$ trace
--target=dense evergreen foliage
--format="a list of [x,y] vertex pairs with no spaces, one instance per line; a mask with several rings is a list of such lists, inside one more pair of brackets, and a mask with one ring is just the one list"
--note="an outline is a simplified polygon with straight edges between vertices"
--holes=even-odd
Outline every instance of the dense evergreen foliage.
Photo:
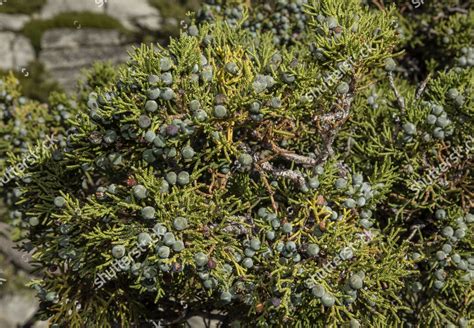
[[[401,15],[409,8],[405,2],[390,6],[368,6],[356,0],[294,1],[275,2],[213,1],[203,6],[183,32],[166,47],[141,45],[126,66],[116,70],[106,65],[96,65],[86,76],[74,101],[60,93],[52,94],[46,106],[22,98],[13,76],[0,83],[0,172],[8,176],[1,191],[10,211],[9,222],[23,230],[25,250],[34,249],[36,263],[45,276],[32,284],[42,302],[41,315],[60,327],[141,327],[152,320],[177,326],[193,314],[216,310],[223,314],[225,324],[249,326],[468,327],[473,321],[473,175],[472,171],[474,54],[472,12],[467,4],[444,0]],[[52,145],[44,143],[47,135],[54,139]]]

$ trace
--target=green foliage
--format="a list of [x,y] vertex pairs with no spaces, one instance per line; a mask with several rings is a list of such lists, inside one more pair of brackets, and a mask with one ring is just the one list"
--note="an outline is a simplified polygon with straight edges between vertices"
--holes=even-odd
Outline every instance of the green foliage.
[[24,26],[22,33],[31,40],[31,42],[36,51],[39,51],[41,47],[41,39],[44,32],[50,29],[57,28],[88,28],[111,29],[119,30],[122,33],[127,34],[128,32],[121,24],[119,21],[114,18],[107,15],[89,12],[70,12],[68,13],[62,13],[50,19],[46,20],[33,19]]
[[[227,325],[316,327],[333,326],[369,327],[434,326],[458,325],[466,328],[473,319],[472,282],[474,278],[472,190],[473,81],[472,49],[467,36],[473,32],[467,13],[459,12],[441,24],[440,31],[460,23],[466,29],[426,65],[428,78],[420,86],[408,71],[409,46],[422,34],[418,22],[404,22],[413,32],[400,39],[400,18],[395,7],[377,8],[362,5],[358,0],[342,1],[280,1],[269,7],[262,2],[232,1],[205,5],[187,30],[165,47],[143,45],[137,48],[126,65],[116,69],[100,63],[84,74],[76,104],[60,93],[51,94],[47,107],[20,98],[19,90],[11,77],[2,84],[5,91],[0,96],[5,108],[0,127],[0,170],[19,162],[28,151],[37,153],[38,162],[16,176],[1,190],[10,210],[10,220],[22,229],[35,250],[35,259],[45,270],[43,278],[32,283],[42,303],[42,316],[58,326],[135,327],[152,320],[178,325],[189,316],[212,309],[223,313]],[[56,147],[34,150],[42,135],[54,133],[60,137]],[[467,61],[443,60],[451,52]],[[35,125],[39,116],[46,122],[40,127]]]
[[[16,78],[18,79],[22,90],[22,95],[30,99],[37,100],[41,102],[46,102],[50,93],[56,91],[60,91],[60,87],[56,82],[52,81],[50,75],[46,71],[41,63],[37,61],[32,61],[28,66],[24,68],[24,72],[19,71],[14,73]],[[7,72],[0,72],[1,75],[7,75]]]
[[43,7],[47,0],[7,0],[0,5],[0,13],[13,14],[32,14],[38,11]]

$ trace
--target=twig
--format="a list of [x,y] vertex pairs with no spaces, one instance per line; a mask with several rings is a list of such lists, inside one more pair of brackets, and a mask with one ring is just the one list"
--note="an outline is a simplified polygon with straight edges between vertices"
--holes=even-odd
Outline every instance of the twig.
[[427,85],[431,77],[431,72],[422,82],[419,87],[416,93],[416,95],[415,99],[418,100],[419,100],[424,92]]
[[341,99],[341,104],[336,104],[334,109],[335,111],[324,115],[320,117],[316,117],[315,119],[320,126],[321,132],[321,136],[323,140],[324,144],[324,149],[320,151],[316,160],[316,163],[319,164],[326,162],[329,157],[333,155],[334,151],[332,146],[341,126],[345,123],[349,116],[353,95],[349,93],[349,95]]
[[279,147],[272,142],[272,146],[271,144],[272,149],[277,155],[282,157],[288,160],[290,160],[298,164],[301,164],[309,166],[315,166],[317,162],[316,161],[315,159],[305,156],[294,153]]
[[390,85],[394,93],[397,100],[397,102],[403,116],[405,115],[405,105],[404,98],[399,94],[398,90],[395,85],[392,72],[388,72],[388,76]]
[[449,7],[448,6],[447,11],[451,13],[454,12],[462,13],[464,14],[468,14],[468,10],[462,8],[456,7]]
[[300,187],[304,186],[305,182],[305,178],[304,177],[301,173],[291,170],[285,170],[274,168],[272,164],[268,162],[265,162],[261,164],[261,168],[266,171],[270,172],[272,174],[277,177],[287,178],[291,180]]

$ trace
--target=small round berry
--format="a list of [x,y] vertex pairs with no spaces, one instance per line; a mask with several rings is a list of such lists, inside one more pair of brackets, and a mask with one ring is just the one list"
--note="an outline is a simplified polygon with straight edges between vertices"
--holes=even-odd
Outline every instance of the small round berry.
[[340,252],[339,255],[341,259],[346,260],[351,259],[353,256],[353,252],[352,248],[348,247],[345,247],[347,248],[343,248]]
[[437,117],[435,115],[431,114],[430,113],[427,117],[426,122],[431,125],[434,125],[437,121]]
[[290,253],[294,252],[295,250],[296,252],[297,247],[295,242],[293,241],[288,241],[285,246],[285,250],[289,252]]
[[156,252],[159,257],[163,259],[166,258],[168,258],[170,254],[170,248],[167,246],[159,246]]
[[152,74],[150,75],[149,75],[147,79],[149,84],[153,84],[152,85],[156,84],[160,82],[160,80],[159,76]]
[[189,107],[191,111],[198,111],[200,108],[200,104],[199,100],[193,99],[195,100],[191,100],[189,104]]
[[177,183],[182,186],[183,186],[189,183],[190,179],[190,177],[189,173],[185,171],[181,171],[177,176]]
[[168,172],[165,177],[166,180],[169,184],[174,185],[176,184],[177,180],[177,174],[174,172]]
[[270,222],[273,228],[273,229],[277,229],[279,228],[281,224],[279,220],[280,219],[272,219],[271,222]]
[[266,238],[271,241],[274,240],[276,235],[274,231],[268,231],[266,234]]
[[439,280],[435,280],[433,284],[433,287],[438,290],[442,289],[445,283],[444,282]]
[[465,99],[463,95],[459,95],[455,98],[455,102],[457,106],[462,106],[464,104],[465,100]]
[[282,229],[283,233],[288,234],[292,233],[293,227],[291,223],[285,223],[284,225],[283,223]]
[[356,319],[352,318],[351,319],[349,324],[350,328],[360,328],[361,326],[360,322]]
[[443,281],[445,280],[447,276],[446,272],[442,269],[440,269],[435,271],[435,277],[439,280]]
[[255,238],[254,237],[251,241],[250,239],[250,246],[253,250],[258,251],[260,249],[261,245],[261,243],[259,239]]
[[337,189],[342,189],[346,187],[347,183],[347,181],[343,178],[338,178],[335,183],[336,190]]
[[444,110],[443,106],[439,105],[434,105],[432,109],[432,113],[436,116],[440,116],[444,111]]
[[104,134],[103,139],[105,143],[111,144],[117,140],[117,133],[113,130],[107,130]]
[[437,211],[436,209],[435,215],[436,219],[441,220],[446,218],[446,211],[443,209],[438,209]]
[[272,97],[272,98],[269,103],[269,106],[276,109],[281,107],[281,100],[277,97]]
[[456,88],[452,88],[448,90],[447,95],[450,99],[454,100],[459,94],[459,92]]
[[156,101],[154,100],[148,100],[145,104],[145,110],[149,112],[154,112],[158,109],[158,105]]
[[173,225],[175,229],[179,231],[184,230],[188,227],[188,222],[186,218],[182,217],[176,217],[173,222]]
[[256,101],[254,102],[250,105],[249,111],[255,114],[259,114],[260,112],[260,110],[261,106],[259,102]]
[[177,135],[179,133],[180,129],[177,125],[173,124],[170,124],[166,126],[165,131],[167,135],[173,137]]
[[436,257],[438,261],[442,261],[446,259],[446,253],[445,253],[442,251],[437,251],[436,253]]
[[161,75],[161,79],[163,83],[163,84],[168,85],[172,84],[173,80],[172,74],[170,72],[166,72],[162,74]]
[[359,275],[355,274],[350,277],[349,282],[350,287],[356,290],[361,289],[363,286],[363,280]]
[[176,240],[174,234],[172,232],[168,232],[164,234],[163,238],[163,242],[168,246],[172,246],[175,242]]
[[436,127],[433,131],[433,136],[437,139],[441,139],[441,140],[445,138],[445,134],[442,128],[438,127]]
[[45,297],[46,301],[51,302],[55,301],[58,297],[56,293],[54,292],[48,292]]
[[345,82],[341,82],[337,87],[336,89],[337,93],[342,94],[347,94],[349,91],[349,85]]
[[141,200],[146,198],[148,193],[146,188],[142,185],[139,184],[133,187],[133,194],[137,199]]
[[307,253],[308,255],[313,257],[317,255],[318,255],[319,251],[320,251],[320,247],[316,244],[309,244],[307,248]]
[[221,105],[218,105],[214,107],[214,109],[213,113],[216,118],[220,118],[221,119],[226,117],[227,115],[227,110],[225,106]]
[[249,269],[253,267],[253,260],[251,258],[247,257],[243,259],[242,264],[245,268]]
[[125,247],[122,245],[114,245],[112,249],[112,253],[113,257],[118,258],[122,258],[125,254]]
[[145,115],[141,115],[139,118],[138,122],[139,126],[143,129],[148,128],[151,124],[151,120],[149,116]]
[[355,185],[361,185],[363,182],[363,178],[362,174],[353,174],[352,177],[352,184]]
[[233,62],[230,62],[225,65],[225,71],[233,75],[237,75],[239,71],[238,65]]
[[356,201],[351,198],[349,198],[344,201],[344,206],[348,208],[354,208],[356,205]]
[[185,146],[181,151],[182,157],[185,159],[192,159],[195,154],[194,149],[190,146]]
[[245,248],[244,253],[245,256],[248,257],[252,257],[254,256],[256,252],[251,248],[247,248],[249,247]]
[[386,58],[384,62],[384,69],[387,71],[391,72],[396,70],[397,65],[395,61],[391,58]]
[[411,135],[417,134],[416,133],[416,126],[412,123],[410,122],[406,122],[408,123],[403,124],[403,128],[406,134]]
[[201,252],[199,252],[194,255],[194,260],[196,264],[196,265],[201,267],[207,264],[208,262],[208,256],[205,254]]
[[164,57],[160,59],[160,70],[162,71],[166,71],[170,70],[172,66],[172,62],[171,58],[167,57]]
[[159,223],[153,227],[153,230],[157,236],[162,236],[167,232],[167,228],[161,224]]
[[155,100],[159,98],[161,94],[161,90],[158,88],[152,88],[154,89],[149,89],[147,92],[147,98],[150,100]]
[[436,124],[437,126],[443,128],[447,127],[450,123],[449,119],[448,119],[444,117],[439,117],[438,119],[437,117]]
[[168,88],[163,89],[161,94],[161,98],[164,100],[168,101],[175,98],[175,93],[172,89],[167,87]]
[[150,206],[146,206],[148,207],[144,207],[141,211],[141,215],[146,219],[153,219],[155,218],[155,214],[156,212],[154,208]]
[[465,216],[465,221],[468,223],[473,223],[474,221],[474,215],[470,213],[467,213]]
[[321,298],[321,303],[326,307],[331,307],[335,304],[335,300],[334,296],[331,295],[327,293],[325,293]]
[[152,130],[148,130],[145,134],[145,136],[144,137],[147,142],[152,143],[155,139],[156,137],[156,133],[153,131]]
[[318,178],[317,177],[313,177],[309,179],[308,180],[308,184],[310,188],[314,189],[318,188],[320,183]]
[[325,289],[322,285],[318,284],[315,284],[314,287],[312,287],[311,291],[314,296],[318,298],[319,298],[323,297],[326,293]]
[[230,303],[232,299],[232,294],[227,291],[225,291],[221,293],[220,298],[223,302],[228,303]]
[[185,247],[183,241],[179,240],[178,240],[174,242],[172,246],[173,250],[173,251],[178,252],[182,251]]
[[452,250],[452,246],[449,244],[444,244],[442,247],[442,251],[446,253],[446,254],[450,254]]
[[250,166],[252,164],[253,160],[251,155],[244,153],[245,154],[241,154],[238,159],[239,163],[244,166]]
[[190,36],[195,37],[199,35],[199,30],[197,26],[195,25],[191,25],[190,27],[189,25],[187,32]]
[[138,245],[141,247],[145,247],[151,244],[152,240],[151,236],[147,233],[145,232],[143,232],[139,234],[137,238],[138,241]]
[[39,219],[36,217],[30,217],[28,221],[31,226],[37,226],[39,223]]
[[337,27],[338,26],[338,22],[337,18],[331,16],[326,18],[326,22],[328,26],[329,29],[333,29]]
[[459,228],[455,230],[454,235],[457,239],[462,239],[464,238],[466,234],[466,230],[462,228]]
[[441,233],[444,237],[449,238],[453,236],[454,234],[454,230],[451,226],[447,226],[442,229]]
[[203,122],[207,120],[208,116],[206,112],[203,110],[197,110],[197,111],[193,113],[193,117],[195,117],[199,122]]
[[58,197],[55,197],[54,201],[54,205],[57,207],[61,208],[62,207],[66,204],[66,202],[65,198],[61,196],[56,196]]

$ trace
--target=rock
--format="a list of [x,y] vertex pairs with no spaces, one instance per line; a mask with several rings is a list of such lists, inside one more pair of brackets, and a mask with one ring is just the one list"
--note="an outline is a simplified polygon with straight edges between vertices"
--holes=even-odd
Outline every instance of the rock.
[[205,316],[194,316],[190,318],[189,318],[186,323],[191,327],[198,328],[203,328],[207,327],[212,328],[216,328],[221,326],[222,322],[219,321],[214,319],[210,319]]
[[16,34],[12,32],[0,32],[0,58],[3,60],[0,60],[0,69],[6,70],[13,69],[18,70],[22,68],[27,66],[29,62],[35,59],[35,55],[34,50],[29,40],[22,36]]
[[111,45],[115,46],[123,44],[127,41],[123,39],[118,31],[114,30],[95,29],[89,28],[83,28],[79,30],[64,28],[59,29],[54,29],[46,31],[43,36],[41,43],[41,48],[45,50],[71,48],[79,48],[85,45],[88,46],[107,46]]
[[39,58],[54,79],[58,81],[61,87],[67,90],[72,90],[76,85],[76,80],[80,76],[80,72],[83,68],[90,67],[95,61],[109,61],[113,63],[120,63],[125,62],[128,58],[128,54],[129,46],[116,30],[85,29],[78,30],[70,29],[54,29],[46,32],[43,37],[42,42],[42,51]]
[[156,31],[160,30],[162,25],[161,22],[161,17],[153,15],[148,15],[146,16],[141,16],[133,18],[133,23],[137,26],[142,29],[154,31]]
[[30,19],[29,16],[25,15],[13,15],[0,13],[0,30],[15,31],[20,31],[24,26]]
[[158,10],[150,5],[147,0],[136,0],[132,1],[126,0],[108,0],[105,13],[117,19],[127,28],[131,30],[137,30],[137,25],[153,30],[159,30],[161,25],[161,17]]
[[80,1],[74,0],[48,0],[46,4],[43,7],[40,14],[40,19],[48,19],[53,17],[61,13],[66,12],[73,12],[71,11],[81,12],[85,11],[97,13],[104,13],[104,9],[105,5],[101,5],[101,1],[95,0]]
[[0,299],[0,326],[7,328],[21,326],[21,324],[26,322],[37,310],[38,304],[34,297],[20,294],[13,295],[7,295]]
[[20,35],[16,35],[13,45],[12,49],[13,53],[13,68],[19,68],[26,67],[29,63],[35,59],[35,51],[29,39]]

